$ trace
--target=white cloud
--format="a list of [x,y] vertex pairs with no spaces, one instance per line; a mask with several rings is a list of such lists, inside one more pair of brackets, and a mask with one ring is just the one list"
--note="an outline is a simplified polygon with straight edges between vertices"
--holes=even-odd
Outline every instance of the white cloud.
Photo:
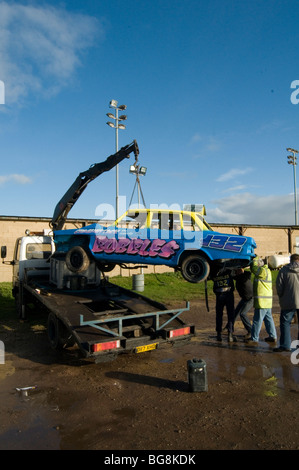
[[28,184],[32,183],[32,180],[28,176],[20,174],[13,174],[9,175],[0,175],[0,185],[2,185],[10,181],[14,182],[18,184]]
[[233,179],[237,177],[246,175],[247,174],[252,171],[252,168],[248,168],[250,167],[244,169],[240,169],[234,168],[227,172],[223,174],[215,180],[218,182],[224,182]]
[[95,18],[80,14],[71,13],[61,8],[56,8],[48,5],[42,6],[22,5],[17,2],[0,2],[0,78],[5,84],[5,100],[7,105],[21,101],[31,93],[49,95],[59,92],[62,87],[68,86],[81,62],[81,55],[84,50],[91,46],[96,36],[100,32],[99,23]]
[[222,145],[220,141],[215,137],[214,136],[210,136],[202,137],[199,133],[195,133],[192,137],[190,142],[192,145],[197,144],[199,144],[199,148],[193,156],[192,159],[204,158],[208,155],[206,154],[212,154],[220,151],[222,147]]
[[228,188],[222,192],[229,192],[238,191],[242,191],[246,189],[246,185],[239,185],[232,187]]
[[202,139],[201,135],[199,133],[196,133],[192,136],[191,141],[192,145],[194,143],[200,142]]
[[207,151],[212,152],[217,152],[221,149],[221,145],[219,141],[217,139],[213,137],[209,137],[208,141],[205,148],[206,148]]
[[246,192],[248,193],[239,193],[232,196],[221,199],[210,201],[210,204],[217,207],[209,209],[209,204],[206,204],[207,210],[207,218],[208,222],[223,223],[269,225],[290,225],[294,224],[294,197],[292,194],[288,195],[277,195],[261,196]]

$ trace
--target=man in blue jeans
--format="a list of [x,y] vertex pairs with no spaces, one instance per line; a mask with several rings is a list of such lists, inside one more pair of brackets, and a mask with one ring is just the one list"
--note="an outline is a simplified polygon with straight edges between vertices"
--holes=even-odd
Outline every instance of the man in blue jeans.
[[253,283],[254,305],[254,314],[251,332],[251,338],[247,341],[247,345],[254,346],[258,345],[260,331],[263,323],[264,322],[266,330],[269,336],[264,340],[271,343],[276,343],[276,331],[274,321],[272,315],[272,276],[269,268],[262,258],[256,256],[251,263],[251,271],[254,275]]
[[234,323],[239,314],[245,330],[246,328],[247,334],[245,335],[245,339],[251,338],[251,323],[249,319],[247,314],[249,310],[253,307],[253,287],[251,279],[251,271],[240,268],[235,272],[234,277],[236,284],[236,289],[240,297],[240,301],[235,309],[234,316]]
[[299,254],[292,254],[290,258],[290,263],[279,270],[276,282],[276,287],[281,309],[280,320],[280,346],[272,351],[278,352],[290,351],[291,345],[291,329],[290,327],[292,320],[297,312],[298,323],[299,321]]

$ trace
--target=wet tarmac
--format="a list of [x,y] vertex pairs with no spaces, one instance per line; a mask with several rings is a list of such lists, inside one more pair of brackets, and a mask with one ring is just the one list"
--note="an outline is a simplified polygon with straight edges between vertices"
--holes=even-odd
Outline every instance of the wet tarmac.
[[[101,364],[80,360],[75,351],[66,352],[62,357],[49,350],[43,334],[32,336],[31,343],[13,340],[5,355],[5,364],[0,365],[0,449],[52,450],[59,449],[121,449],[299,449],[299,426],[295,419],[299,403],[299,365],[291,362],[291,353],[273,353],[272,348],[262,340],[257,348],[248,347],[241,338],[243,332],[239,328],[238,343],[216,342],[213,319],[205,317],[205,326],[191,342],[175,348],[158,350],[144,353],[119,356],[115,361]],[[191,393],[188,382],[187,361],[193,358],[203,358],[207,366],[207,392]],[[283,427],[289,427],[292,421],[292,429],[281,437]],[[299,354],[293,352],[293,361],[299,359]],[[293,336],[295,338],[297,325],[293,325]]]

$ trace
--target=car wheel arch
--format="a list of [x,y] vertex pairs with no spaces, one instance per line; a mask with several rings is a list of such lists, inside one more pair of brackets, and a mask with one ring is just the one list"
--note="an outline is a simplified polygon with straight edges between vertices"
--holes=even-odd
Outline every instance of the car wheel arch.
[[212,261],[205,251],[201,250],[187,250],[183,252],[182,253],[178,260],[178,265],[180,268],[184,260],[188,257],[193,255],[195,256],[197,255],[202,257],[206,259],[206,260],[209,264],[213,263],[213,259]]

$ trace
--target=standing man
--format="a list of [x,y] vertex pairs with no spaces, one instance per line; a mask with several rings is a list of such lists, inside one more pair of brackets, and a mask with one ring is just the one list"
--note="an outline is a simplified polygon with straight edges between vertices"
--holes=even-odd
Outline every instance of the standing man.
[[229,271],[220,271],[213,279],[213,290],[216,296],[216,323],[217,341],[222,341],[222,335],[223,315],[224,307],[226,307],[228,319],[227,327],[228,329],[228,341],[231,342],[235,341],[233,334],[234,308],[234,282]]
[[245,339],[251,338],[251,323],[247,315],[248,311],[253,307],[253,285],[251,279],[251,270],[244,270],[243,268],[239,268],[235,273],[234,277],[236,284],[236,289],[241,299],[240,300],[234,312],[234,324],[239,314],[245,330],[246,328],[247,334],[245,335]]
[[262,259],[257,256],[253,260],[251,266],[251,271],[254,275],[253,285],[254,303],[254,314],[251,334],[251,338],[247,341],[248,345],[254,346],[258,345],[260,331],[263,323],[264,322],[266,330],[269,336],[264,340],[272,343],[276,343],[276,331],[272,315],[272,276],[269,268]]
[[274,349],[275,352],[290,351],[291,343],[291,333],[290,328],[291,322],[296,312],[299,323],[299,254],[292,254],[290,258],[290,263],[279,270],[276,282],[276,287],[281,309],[280,318],[280,346]]

